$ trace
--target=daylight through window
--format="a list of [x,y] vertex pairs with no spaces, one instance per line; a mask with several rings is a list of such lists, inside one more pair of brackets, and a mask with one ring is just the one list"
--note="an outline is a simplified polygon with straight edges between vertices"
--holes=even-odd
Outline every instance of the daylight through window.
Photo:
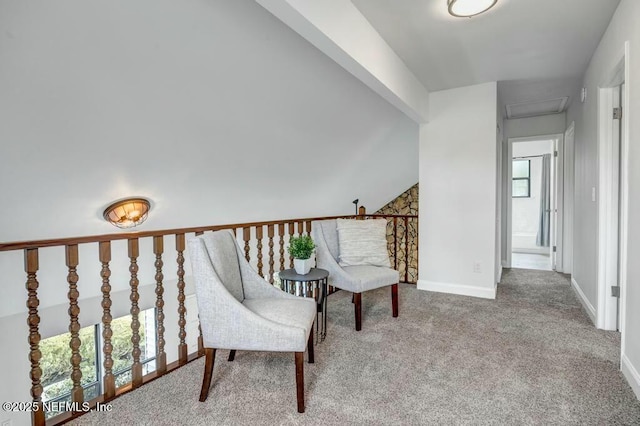
[[[71,363],[70,332],[45,339],[40,342],[40,349],[42,353],[42,358],[40,363],[43,373],[41,381],[44,389],[42,397],[43,401],[62,402],[71,402],[71,391],[73,384],[70,375],[72,370]],[[84,400],[88,401],[97,397],[103,393],[103,359],[102,324],[86,326],[80,330],[79,335],[81,341],[80,352],[82,359],[80,366],[82,373],[81,384],[84,390]],[[113,320],[111,326],[113,334],[111,339],[112,347],[112,356],[114,364],[112,369],[116,382],[116,388],[131,382],[131,369],[133,361],[132,353],[133,347],[132,341],[131,316],[127,315]],[[143,365],[143,375],[155,371],[156,340],[155,307],[141,312],[139,316],[140,326],[140,345],[141,355],[140,360]],[[55,412],[47,412],[47,419],[61,413]]]
[[512,177],[513,175],[512,186],[512,198],[530,198],[530,160],[513,160]]

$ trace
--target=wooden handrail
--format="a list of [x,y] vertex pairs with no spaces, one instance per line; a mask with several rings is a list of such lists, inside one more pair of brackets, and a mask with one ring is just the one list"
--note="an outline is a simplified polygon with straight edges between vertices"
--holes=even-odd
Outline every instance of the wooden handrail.
[[[279,220],[262,222],[254,222],[234,224],[206,226],[147,231],[95,235],[79,237],[72,237],[53,239],[47,239],[0,243],[0,252],[28,249],[73,245],[120,240],[126,240],[134,238],[141,238],[162,236],[176,234],[195,233],[199,232],[214,231],[225,229],[248,228],[263,225],[276,225],[292,223],[296,223],[300,221],[310,221],[325,220],[343,218],[355,218],[357,215],[343,215],[339,216],[317,217],[312,218]],[[416,218],[419,216],[413,215],[368,215],[367,213],[366,217],[381,217]]]

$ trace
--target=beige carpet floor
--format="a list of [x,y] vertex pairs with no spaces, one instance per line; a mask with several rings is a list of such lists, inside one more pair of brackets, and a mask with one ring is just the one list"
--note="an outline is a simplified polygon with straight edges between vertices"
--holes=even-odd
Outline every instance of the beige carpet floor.
[[214,372],[213,386],[206,403],[198,402],[204,361],[199,360],[114,401],[110,413],[90,413],[73,422],[80,425],[352,425],[465,425],[640,425],[640,403],[619,371],[619,333],[596,330],[582,310],[565,276],[551,272],[512,269],[505,272],[496,301],[419,291],[412,285],[402,285],[400,291],[400,318],[392,319],[389,289],[364,293],[363,299],[363,331],[355,332],[353,322],[353,310],[349,293],[339,292],[329,297],[328,338],[316,347],[316,364],[305,364],[306,414],[296,413],[294,361],[292,354],[238,352],[235,362],[226,362],[227,351],[219,351]]

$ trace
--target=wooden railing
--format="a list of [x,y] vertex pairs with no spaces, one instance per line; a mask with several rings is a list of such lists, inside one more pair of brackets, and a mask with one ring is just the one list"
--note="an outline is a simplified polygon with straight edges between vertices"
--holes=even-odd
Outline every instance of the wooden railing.
[[[267,281],[274,283],[274,273],[293,267],[293,259],[286,254],[286,244],[292,236],[305,234],[310,235],[312,221],[339,218],[385,218],[388,222],[388,246],[392,266],[400,271],[401,281],[415,284],[417,277],[417,215],[368,215],[362,207],[358,215],[297,219],[138,232],[21,242],[0,243],[0,252],[24,250],[28,312],[27,316],[32,403],[40,408],[32,413],[32,425],[58,424],[80,415],[81,411],[66,412],[45,421],[43,395],[40,343],[41,339],[38,290],[39,250],[49,247],[64,247],[68,286],[70,346],[72,351],[70,377],[72,382],[71,399],[80,407],[84,401],[81,372],[79,307],[78,268],[80,261],[78,245],[97,245],[100,270],[94,273],[100,278],[102,298],[102,358],[103,364],[102,395],[87,402],[93,407],[139,387],[201,356],[204,352],[201,333],[198,339],[198,351],[188,355],[187,342],[185,295],[185,244],[187,235],[226,229],[232,230],[241,244],[245,257]],[[112,241],[127,240],[128,271],[130,295],[132,358],[131,383],[116,389],[113,367],[112,348],[111,277]],[[153,247],[156,321],[156,370],[144,376],[141,361],[138,262],[141,239],[151,239]],[[175,244],[178,314],[178,356],[175,362],[167,363],[165,327],[164,298],[166,270],[164,258],[166,254],[164,244],[167,238],[171,238]]]

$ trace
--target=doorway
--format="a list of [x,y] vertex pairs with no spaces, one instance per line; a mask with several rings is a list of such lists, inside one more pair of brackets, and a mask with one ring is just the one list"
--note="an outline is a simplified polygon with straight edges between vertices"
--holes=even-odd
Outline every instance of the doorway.
[[505,267],[544,270],[562,270],[562,219],[563,179],[562,154],[563,134],[521,138],[510,138],[508,146],[507,179],[507,260]]
[[622,60],[607,83],[599,89],[598,98],[599,118],[598,122],[599,130],[598,152],[599,156],[598,227],[598,296],[597,327],[607,330],[623,330],[624,326],[620,320],[625,306],[620,302],[624,297],[626,282],[626,265],[627,261],[626,246],[627,239],[628,173],[627,155],[629,143],[628,138],[628,104],[625,80],[625,61]]

